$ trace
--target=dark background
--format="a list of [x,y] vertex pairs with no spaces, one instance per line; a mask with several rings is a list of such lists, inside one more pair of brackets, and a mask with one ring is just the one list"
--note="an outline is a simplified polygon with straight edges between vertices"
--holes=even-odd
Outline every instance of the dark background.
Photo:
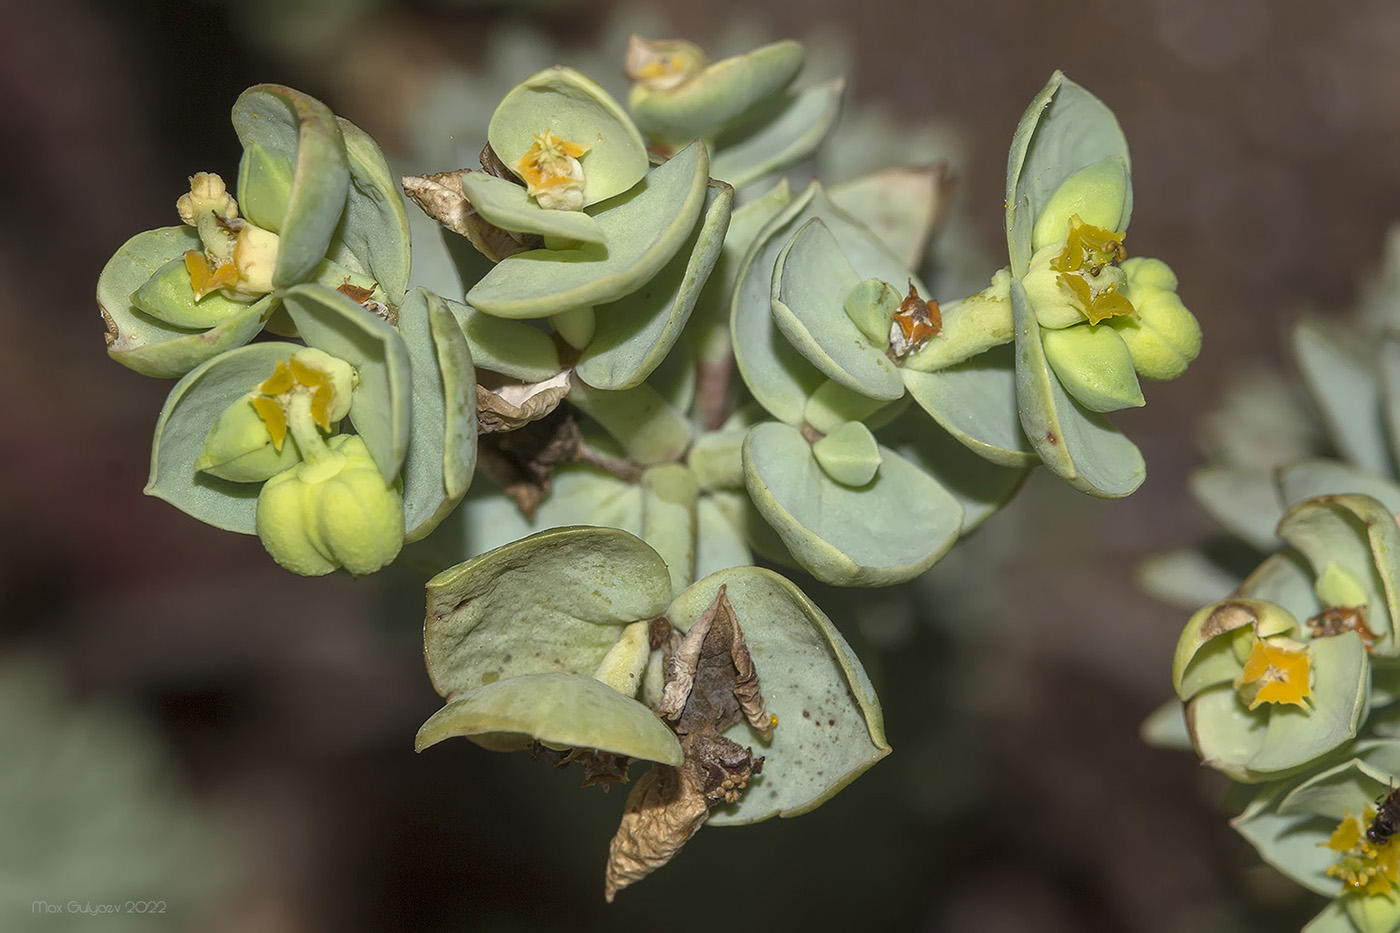
[[[1205,351],[1181,381],[1148,387],[1149,407],[1117,419],[1149,461],[1149,481],[1128,501],[1091,501],[1037,473],[1019,500],[975,538],[958,571],[986,588],[973,596],[946,580],[918,590],[915,615],[889,594],[891,626],[848,631],[880,688],[895,754],[818,811],[798,819],[702,832],[671,866],[603,906],[601,870],[623,797],[576,789],[577,776],[455,742],[413,755],[412,734],[439,703],[421,669],[421,579],[405,573],[306,580],[278,571],[255,540],[220,533],[143,494],[151,429],[167,388],[107,361],[93,291],[100,266],[130,234],[169,223],[184,177],[202,168],[234,175],[238,147],[226,114],[240,89],[263,80],[289,83],[319,97],[393,148],[406,145],[402,109],[437,66],[485,61],[499,25],[528,20],[570,50],[599,41],[607,4],[354,3],[354,29],[321,36],[316,3],[1,1],[0,416],[0,655],[37,651],[51,658],[74,703],[117,703],[155,726],[187,802],[223,827],[216,857],[234,868],[200,929],[280,931],[737,928],[1088,931],[1268,930],[1297,928],[1321,903],[1266,869],[1224,823],[1223,785],[1188,756],[1144,748],[1137,723],[1170,692],[1168,660],[1184,617],[1137,592],[1130,575],[1140,559],[1210,531],[1184,484],[1201,459],[1194,426],[1241,367],[1283,359],[1281,327],[1302,312],[1341,313],[1353,303],[1400,208],[1400,8],[1386,0],[1333,4],[1256,0],[1048,3],[966,0],[920,3],[660,3],[673,32],[702,42],[735,16],[750,16],[770,39],[824,28],[847,43],[854,63],[848,105],[882,101],[892,113],[961,126],[971,155],[958,179],[980,245],[999,248],[1006,146],[1022,109],[1059,67],[1114,108],[1133,147],[1136,206],[1129,249],[1168,260],[1205,332]],[[840,623],[838,597],[815,594]]]

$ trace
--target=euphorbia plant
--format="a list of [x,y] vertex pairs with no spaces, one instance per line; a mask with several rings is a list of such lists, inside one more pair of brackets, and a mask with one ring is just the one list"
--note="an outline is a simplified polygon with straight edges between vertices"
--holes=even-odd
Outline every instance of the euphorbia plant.
[[98,285],[113,357],[150,376],[180,377],[158,421],[149,490],[211,525],[258,536],[274,559],[297,574],[371,573],[399,558],[432,568],[424,633],[428,674],[447,703],[418,732],[420,750],[452,736],[584,768],[585,783],[628,781],[638,761],[651,764],[632,786],[606,871],[607,897],[668,861],[703,823],[740,824],[812,810],[890,751],[874,686],[836,625],[787,577],[754,561],[801,570],[830,585],[881,586],[912,580],[1008,501],[1032,466],[1043,462],[1077,489],[1105,497],[1129,495],[1145,476],[1141,454],[1101,414],[1144,402],[1137,378],[1174,378],[1197,353],[1200,333],[1162,262],[1126,257],[1132,181],[1126,143],[1108,107],[1056,72],[1013,134],[1005,194],[1008,263],[975,295],[944,295],[922,259],[942,212],[940,171],[887,172],[795,191],[781,172],[814,153],[838,118],[841,82],[794,89],[805,53],[789,40],[714,63],[690,42],[634,40],[625,66],[634,86],[626,108],[588,77],[566,67],[545,68],[508,91],[483,129],[480,165],[403,178],[408,197],[440,222],[460,267],[463,293],[443,296],[410,285],[404,204],[373,141],[305,94],[272,85],[249,90],[233,108],[244,152],[234,192],[215,174],[199,173],[178,205],[184,225],[138,235],[111,260]]

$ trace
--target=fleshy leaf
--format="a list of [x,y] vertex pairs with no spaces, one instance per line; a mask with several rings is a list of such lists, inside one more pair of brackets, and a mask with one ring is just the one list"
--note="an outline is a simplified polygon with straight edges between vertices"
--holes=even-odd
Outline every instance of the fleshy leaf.
[[1294,619],[1303,620],[1310,618],[1322,609],[1315,592],[1312,572],[1299,553],[1290,548],[1270,555],[1241,582],[1235,594],[1240,599],[1262,600],[1276,604],[1288,612]]
[[752,395],[775,417],[794,426],[801,423],[808,397],[825,381],[821,372],[805,360],[781,335],[772,317],[771,302],[773,272],[778,256],[792,236],[813,217],[821,219],[858,275],[857,281],[872,278],[899,284],[911,282],[922,296],[930,293],[870,231],[837,209],[815,181],[762,228],[740,266],[729,312],[734,359]]
[[961,533],[965,535],[1001,509],[1021,487],[1029,473],[1029,466],[1002,466],[989,463],[936,424],[929,424],[928,419],[916,413],[902,417],[885,436],[886,442],[906,460],[937,480],[961,505],[963,513]]
[[673,592],[678,592],[694,581],[697,528],[697,505],[699,490],[694,474],[686,467],[677,463],[668,463],[646,469],[640,481],[642,495],[642,537],[662,556],[670,572]]
[[605,236],[602,229],[593,217],[581,211],[544,209],[530,199],[526,189],[519,184],[479,171],[464,171],[460,176],[462,191],[483,219],[503,229],[521,233],[529,233],[592,244],[605,244]]
[[1263,552],[1272,551],[1279,545],[1275,529],[1285,510],[1272,470],[1248,467],[1211,466],[1195,471],[1189,479],[1189,487],[1193,495],[1210,516],[1227,530]]
[[794,79],[802,67],[803,47],[795,41],[783,40],[711,64],[696,76],[669,90],[650,91],[635,87],[629,102],[636,123],[648,137],[669,144],[696,137],[711,138],[734,124],[752,108],[784,90]]
[[627,624],[662,615],[671,597],[671,578],[663,561],[649,546],[631,534],[613,528],[573,527],[540,532],[443,571],[428,581],[425,656],[429,674],[440,695],[450,698],[490,683],[522,675],[549,672],[592,674]]
[[513,168],[532,146],[535,136],[550,132],[563,139],[590,147],[581,160],[585,175],[582,205],[587,206],[628,191],[646,175],[648,162],[645,145],[638,130],[621,106],[597,83],[571,68],[555,66],[532,75],[509,91],[493,113],[488,129],[489,144],[503,163]]
[[[1188,549],[1179,549],[1155,554],[1137,566],[1134,577],[1139,587],[1154,599],[1185,611],[1192,611],[1204,604],[1222,600],[1235,591],[1241,582],[1240,578],[1222,567],[1200,551]],[[1264,599],[1270,598],[1259,594],[1249,593],[1244,595]]]
[[686,243],[648,285],[607,306],[598,308],[597,330],[574,368],[580,379],[597,389],[627,389],[642,383],[671,351],[694,310],[696,301],[719,256],[727,231],[734,190],[726,185],[710,185],[705,212]]
[[558,374],[563,370],[557,347],[547,332],[526,321],[518,321],[489,315],[469,306],[449,299],[447,303],[467,338],[477,367],[527,382],[541,382]]
[[409,354],[402,338],[392,326],[338,291],[315,285],[300,285],[287,290],[282,297],[285,308],[305,342],[351,364],[358,377],[349,416],[386,481],[392,483],[402,467],[408,450],[412,395]]
[[613,391],[595,390],[575,379],[572,384],[570,402],[601,425],[624,449],[629,458],[641,465],[652,465],[675,460],[691,442],[690,422],[672,407],[654,388],[644,383],[632,388]]
[[716,573],[699,581],[677,597],[666,613],[673,625],[685,631],[705,612],[722,584],[745,636],[769,711],[778,717],[772,741],[759,745],[757,733],[743,722],[727,731],[727,737],[765,757],[764,772],[750,782],[736,804],[716,806],[707,822],[713,825],[744,825],[777,816],[795,816],[817,807],[889,752],[878,699],[859,661],[829,619],[795,585],[770,570],[742,567]]
[[[280,218],[269,218],[269,228],[280,234],[277,264],[273,277],[275,286],[284,287],[307,280],[326,254],[345,207],[351,179],[345,143],[337,119],[323,103],[303,93],[281,85],[263,84],[245,90],[233,105],[232,123],[244,148],[255,145],[282,156],[295,167],[285,212]],[[238,186],[239,203],[260,200],[251,190],[264,182],[254,174],[241,171]]]
[[1308,459],[1290,463],[1278,469],[1277,481],[1282,501],[1290,506],[1312,497],[1332,494],[1351,493],[1366,495],[1379,501],[1392,513],[1400,512],[1400,485],[1388,478],[1368,472],[1344,461],[1321,459]]
[[794,557],[819,580],[837,585],[881,586],[909,580],[931,567],[956,540],[962,523],[962,508],[938,482],[888,448],[880,447],[881,463],[877,476],[861,488],[842,485],[825,474],[799,429],[777,422],[768,422],[751,429],[744,445],[745,484],[756,507],[776,530]]
[[[1089,92],[1057,71],[1025,112],[1015,132],[1008,157],[1006,193],[1006,229],[1013,276],[1024,275],[1032,255],[1032,234],[1039,214],[1065,180],[1079,170],[1106,159],[1120,159],[1126,171],[1130,166],[1127,142],[1111,110]],[[1131,214],[1132,198],[1129,186],[1116,231],[1126,229]]]
[[[1326,875],[1326,869],[1337,860],[1337,853],[1321,844],[1337,826],[1337,818],[1304,811],[1280,812],[1279,805],[1286,795],[1286,786],[1274,793],[1256,800],[1231,822],[1232,827],[1254,846],[1264,860],[1296,882],[1325,897],[1334,897],[1340,890],[1339,881]],[[1351,766],[1345,764],[1318,775],[1325,781],[1334,772]],[[1349,933],[1355,933],[1342,915]]]
[[276,300],[270,296],[245,307],[210,330],[196,331],[170,326],[140,311],[132,303],[132,295],[166,264],[183,256],[186,250],[203,248],[198,235],[190,226],[177,226],[145,231],[129,239],[104,266],[97,285],[97,299],[106,327],[107,352],[114,360],[143,375],[165,378],[181,376],[218,354],[247,343],[262,330],[263,324],[276,306]]
[[272,373],[278,361],[288,360],[302,346],[286,343],[264,342],[228,351],[194,368],[174,386],[162,409],[154,433],[150,476],[144,492],[167,501],[204,523],[241,534],[255,534],[255,510],[261,484],[226,481],[194,468],[209,431],[220,415],[234,402],[245,397]]
[[1360,495],[1335,495],[1308,500],[1290,509],[1279,524],[1278,535],[1307,557],[1319,579],[1331,567],[1335,566],[1355,579],[1366,592],[1366,621],[1369,628],[1380,636],[1374,648],[1378,655],[1393,656],[1400,654],[1395,633],[1400,582],[1400,530],[1391,512],[1376,500]]
[[344,215],[337,239],[384,291],[390,303],[396,305],[403,301],[408,287],[411,261],[411,245],[406,206],[397,181],[377,143],[359,127],[342,118],[337,118],[344,142],[350,174],[350,181]]
[[1302,377],[1318,407],[1329,434],[1343,456],[1366,471],[1388,476],[1395,474],[1385,436],[1380,388],[1371,368],[1331,338],[1320,323],[1301,320],[1292,332],[1292,347]]
[[1017,334],[1016,386],[1023,431],[1047,467],[1077,490],[1100,497],[1115,498],[1132,494],[1146,477],[1145,463],[1138,448],[1100,415],[1086,411],[1070,398],[1046,362],[1039,326],[1021,281],[1013,278],[1011,292]]
[[654,277],[689,238],[706,200],[708,159],[704,145],[692,145],[655,169],[625,197],[595,215],[606,238],[607,248],[589,244],[576,249],[534,249],[504,258],[466,294],[467,303],[487,313],[507,318],[533,318],[614,301],[632,292]]
[[757,107],[751,116],[716,139],[712,170],[712,176],[740,188],[770,173],[786,168],[810,155],[832,130],[840,113],[845,81],[837,78],[811,88],[774,99]]
[[855,391],[877,399],[894,400],[905,394],[898,368],[890,361],[883,346],[875,346],[860,330],[845,309],[845,298],[862,281],[821,219],[815,217],[802,226],[777,256],[772,283],[772,313],[780,331],[805,359],[830,378]]
[[414,744],[418,752],[449,737],[463,736],[497,749],[535,740],[561,746],[587,748],[678,766],[683,757],[676,735],[648,707],[586,674],[546,672],[515,676],[479,687],[455,698],[423,724]]
[[844,424],[812,445],[812,453],[827,476],[846,486],[862,486],[871,481],[880,467],[881,459],[879,446],[868,428],[859,421],[851,421]]
[[949,434],[980,457],[1004,467],[1022,467],[1039,463],[1039,458],[1023,431],[1017,404],[1014,350],[1010,346],[994,348],[968,361],[931,373],[905,368],[902,379],[914,400]]
[[470,484],[477,454],[476,378],[468,343],[443,299],[419,287],[411,292],[399,308],[398,329],[411,359],[412,415],[413,423],[403,469],[403,498],[405,517],[405,540],[411,542],[425,536],[455,507]]
[[923,263],[933,231],[946,210],[952,182],[947,168],[943,163],[910,168],[903,167],[887,169],[834,185],[827,192],[836,206],[867,226],[909,269],[919,268]]

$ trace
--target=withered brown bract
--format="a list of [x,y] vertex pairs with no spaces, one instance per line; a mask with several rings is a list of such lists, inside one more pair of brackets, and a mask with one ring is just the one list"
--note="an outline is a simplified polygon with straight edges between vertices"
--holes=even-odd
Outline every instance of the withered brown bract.
[[721,734],[744,719],[766,740],[771,739],[776,721],[764,704],[758,676],[725,587],[721,586],[713,602],[682,640],[670,632],[665,684],[658,712],[676,731],[686,758],[678,768],[657,763],[635,783],[629,796],[619,829],[611,844],[605,880],[605,896],[610,903],[617,891],[667,863],[704,823],[713,804],[735,802],[751,777],[760,773],[764,760]]

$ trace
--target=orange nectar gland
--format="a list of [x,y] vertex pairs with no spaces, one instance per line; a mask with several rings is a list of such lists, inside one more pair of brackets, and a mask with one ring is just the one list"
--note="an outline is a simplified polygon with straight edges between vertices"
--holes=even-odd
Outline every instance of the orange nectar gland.
[[189,250],[184,255],[185,265],[190,277],[195,299],[199,300],[218,289],[236,284],[239,276],[236,266],[230,262],[212,269],[204,254],[196,250]]
[[1136,312],[1130,301],[1118,290],[1118,282],[1091,283],[1090,279],[1097,279],[1105,266],[1120,264],[1127,256],[1123,243],[1125,232],[1116,232],[1084,223],[1078,214],[1070,216],[1069,231],[1064,251],[1049,264],[1052,270],[1062,273],[1057,280],[1060,285],[1070,290],[1092,325],[1116,316],[1132,315]]
[[929,339],[940,334],[942,327],[940,308],[937,301],[928,302],[920,297],[911,280],[908,293],[892,317],[889,336],[890,354],[897,361],[922,348]]
[[1342,854],[1337,862],[1325,869],[1327,875],[1342,881],[1344,888],[1343,893],[1355,893],[1371,895],[1389,895],[1400,883],[1400,846],[1393,837],[1380,844],[1373,843],[1365,836],[1365,828],[1376,815],[1375,808],[1368,807],[1363,816],[1357,817],[1348,812],[1327,841],[1318,844]]
[[511,167],[526,183],[528,193],[539,201],[542,195],[547,199],[552,193],[556,199],[573,190],[581,193],[583,182],[583,171],[577,160],[589,151],[589,147],[557,136],[547,129],[541,134],[534,134],[532,147]]
[[309,391],[311,395],[310,413],[315,424],[326,432],[331,430],[331,410],[335,396],[335,388],[330,374],[310,366],[293,356],[290,360],[279,360],[272,375],[259,386],[251,400],[255,409],[266,425],[276,451],[281,451],[288,430],[287,411],[294,390]]
[[1255,637],[1243,669],[1232,685],[1251,711],[1263,703],[1292,704],[1307,708],[1312,695],[1310,682],[1311,668],[1310,652],[1307,646],[1287,639],[1262,640]]

